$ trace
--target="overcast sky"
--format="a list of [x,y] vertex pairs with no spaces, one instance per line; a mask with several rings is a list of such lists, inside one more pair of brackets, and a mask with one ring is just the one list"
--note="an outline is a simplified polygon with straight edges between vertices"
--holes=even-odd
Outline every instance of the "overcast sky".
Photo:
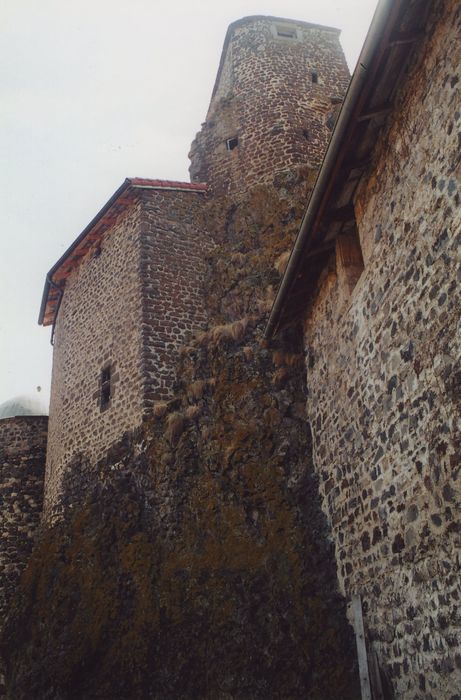
[[342,29],[341,41],[352,71],[376,6],[376,0],[175,0],[168,2],[157,0],[79,0],[75,3],[62,0],[0,0],[0,61],[3,91],[0,115],[1,192],[0,357],[0,403],[19,394],[34,394],[39,385],[42,399],[48,400],[52,352],[49,330],[36,325],[46,273],[127,176],[188,180],[188,148],[205,117],[228,24],[246,15],[265,14],[331,25]]

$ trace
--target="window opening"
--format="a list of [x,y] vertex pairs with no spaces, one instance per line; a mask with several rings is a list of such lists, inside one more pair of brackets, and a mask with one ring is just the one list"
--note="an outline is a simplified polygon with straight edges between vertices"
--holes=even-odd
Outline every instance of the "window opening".
[[226,140],[226,148],[229,152],[230,151],[234,150],[238,145],[238,137],[233,137]]
[[313,84],[318,84],[318,75],[317,71],[312,71],[311,74],[311,80]]
[[296,37],[296,30],[295,28],[285,27],[278,27],[276,28],[277,36],[285,38],[295,39]]
[[102,369],[101,374],[101,387],[100,404],[102,410],[107,407],[110,401],[111,395],[111,369],[110,365]]
[[338,279],[340,286],[343,290],[344,296],[347,297],[351,294],[357,283],[364,269],[364,263],[359,235],[355,225],[354,228],[338,235],[336,241],[336,260]]

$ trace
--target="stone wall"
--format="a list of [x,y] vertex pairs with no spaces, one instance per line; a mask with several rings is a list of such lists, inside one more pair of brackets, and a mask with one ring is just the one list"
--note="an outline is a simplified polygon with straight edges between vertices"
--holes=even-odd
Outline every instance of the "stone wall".
[[19,416],[0,420],[0,493],[1,497],[0,520],[0,627],[8,610],[8,603],[16,587],[20,575],[30,555],[43,504],[43,488],[45,468],[47,429],[48,418],[44,416]]
[[206,310],[204,304],[202,287],[207,255],[214,245],[209,233],[199,226],[200,213],[206,197],[205,193],[158,190],[145,191],[141,194],[142,208],[141,275],[142,279],[142,347],[144,382],[144,407],[148,410],[155,401],[171,398],[176,375],[179,348],[186,342],[191,333],[205,327],[206,321]]
[[461,12],[458,2],[434,2],[430,25],[432,33],[417,52],[389,122],[375,151],[374,164],[361,185],[355,208],[365,267],[351,295],[341,281],[342,277],[334,259],[322,276],[317,296],[304,326],[309,396],[307,406],[314,436],[314,455],[324,506],[333,528],[340,585],[345,594],[362,594],[366,626],[372,644],[398,698],[458,699],[461,685],[460,564],[460,382],[461,378],[459,326],[461,241],[459,148],[461,139],[460,48]]
[[[330,117],[334,112],[338,97],[342,97],[348,85],[349,74],[338,38],[338,30],[298,22],[267,17],[247,17],[230,26],[226,39],[221,66],[206,121],[191,147],[191,177],[193,181],[207,181],[214,193],[237,194],[256,184],[270,183],[277,172],[292,169],[299,165],[318,166],[323,155],[330,132]],[[226,149],[226,139],[238,137],[238,145],[232,150]]]

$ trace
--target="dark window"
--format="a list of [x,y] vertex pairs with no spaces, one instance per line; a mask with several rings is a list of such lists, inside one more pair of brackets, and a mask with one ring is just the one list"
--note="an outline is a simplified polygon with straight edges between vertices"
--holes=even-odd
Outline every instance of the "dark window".
[[310,139],[310,135],[308,130],[306,129],[304,129],[302,133],[305,140],[309,140]]
[[226,149],[230,151],[231,151],[237,147],[238,145],[238,137],[233,137],[226,140]]
[[311,79],[313,84],[317,84],[318,82],[318,75],[317,71],[312,71],[311,74]]
[[101,374],[101,387],[100,402],[101,410],[106,408],[109,404],[111,396],[111,369],[110,365],[102,369]]
[[296,30],[295,28],[285,27],[277,27],[277,36],[285,38],[289,38],[292,39],[296,38]]

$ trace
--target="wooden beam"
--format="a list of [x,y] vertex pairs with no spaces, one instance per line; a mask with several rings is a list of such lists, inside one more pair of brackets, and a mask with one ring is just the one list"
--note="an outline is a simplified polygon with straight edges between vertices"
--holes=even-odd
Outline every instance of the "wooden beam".
[[377,116],[387,115],[392,109],[393,105],[389,103],[385,103],[377,106],[372,108],[358,116],[357,122],[361,122],[369,120]]
[[352,598],[352,608],[354,619],[354,627],[356,636],[356,640],[360,679],[362,700],[372,700],[370,681],[368,667],[366,644],[363,620],[361,599],[359,595],[354,595]]
[[408,44],[417,41],[425,35],[421,30],[417,32],[412,32],[402,33],[398,35],[395,35],[395,37],[391,37],[388,46],[394,46]]
[[309,260],[334,250],[335,244],[335,240],[329,243],[307,252],[308,253],[304,256],[304,260]]
[[369,166],[371,161],[371,157],[370,156],[360,159],[352,160],[354,159],[347,160],[342,164],[341,168],[346,171],[359,170],[365,170]]
[[[349,203],[350,204],[334,209],[330,209],[326,211],[326,217],[329,222],[345,222],[350,221],[355,219],[355,212],[353,204]],[[334,242],[332,245],[334,246]]]

